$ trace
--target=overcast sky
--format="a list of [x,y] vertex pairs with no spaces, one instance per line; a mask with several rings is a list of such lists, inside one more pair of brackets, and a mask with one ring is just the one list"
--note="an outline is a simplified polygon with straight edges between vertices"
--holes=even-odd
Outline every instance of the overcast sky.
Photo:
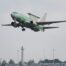
[[20,55],[21,49],[22,44],[24,48],[24,61],[27,61],[33,59],[37,62],[38,61],[41,59],[43,60],[44,59],[53,59],[53,48],[55,49],[54,52],[54,57],[59,59],[62,60],[66,60],[66,23],[54,24],[50,26],[58,26],[61,27],[57,29],[53,29],[45,30],[45,32],[36,32],[29,30],[31,29],[26,29],[26,31],[24,32],[21,31],[21,28],[5,27],[1,26],[1,24],[8,24],[12,22],[13,21],[11,17],[10,16],[11,12],[15,11],[17,12],[24,13],[22,12],[28,13],[29,13],[29,12],[34,14],[40,17],[46,12],[47,12],[47,21],[60,20],[66,20],[66,0],[0,0],[0,56],[1,60],[5,59],[5,60],[9,61],[9,59],[12,59],[16,61],[17,62],[19,61],[21,57]]

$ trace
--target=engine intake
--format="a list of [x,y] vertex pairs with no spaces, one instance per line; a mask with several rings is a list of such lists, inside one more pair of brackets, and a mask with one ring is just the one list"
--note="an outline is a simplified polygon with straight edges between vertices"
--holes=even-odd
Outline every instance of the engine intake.
[[14,27],[18,27],[21,26],[17,23],[13,22],[10,24]]

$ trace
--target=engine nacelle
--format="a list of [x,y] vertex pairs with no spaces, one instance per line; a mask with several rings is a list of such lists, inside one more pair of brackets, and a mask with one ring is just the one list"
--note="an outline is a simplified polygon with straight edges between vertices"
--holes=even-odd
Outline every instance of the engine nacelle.
[[19,27],[20,25],[14,22],[13,22],[10,24],[14,27]]

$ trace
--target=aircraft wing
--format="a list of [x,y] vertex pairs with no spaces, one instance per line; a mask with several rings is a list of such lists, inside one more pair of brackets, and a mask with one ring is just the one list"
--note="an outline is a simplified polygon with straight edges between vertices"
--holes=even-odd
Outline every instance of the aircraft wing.
[[52,21],[40,22],[35,22],[39,25],[47,25],[51,24],[56,23],[66,22],[66,20],[62,21]]
[[13,26],[10,24],[2,24],[2,26]]

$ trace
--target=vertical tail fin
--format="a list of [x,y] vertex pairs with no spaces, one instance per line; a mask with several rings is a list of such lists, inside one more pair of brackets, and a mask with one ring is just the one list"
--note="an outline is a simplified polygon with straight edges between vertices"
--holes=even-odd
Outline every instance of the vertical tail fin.
[[40,22],[42,22],[46,21],[47,15],[47,14],[46,12],[40,20]]

